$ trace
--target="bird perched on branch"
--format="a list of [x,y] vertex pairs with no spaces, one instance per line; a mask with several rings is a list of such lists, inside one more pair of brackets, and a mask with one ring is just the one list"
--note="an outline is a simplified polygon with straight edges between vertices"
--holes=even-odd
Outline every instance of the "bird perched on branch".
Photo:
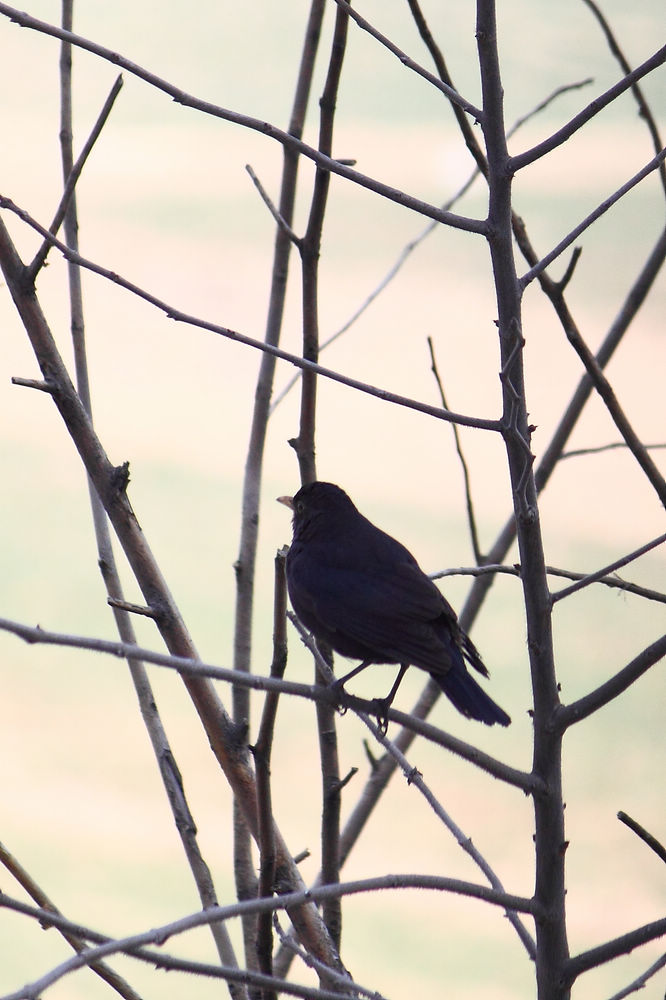
[[454,610],[404,546],[363,517],[344,490],[331,483],[315,481],[302,487],[294,496],[277,498],[293,511],[293,539],[286,562],[287,585],[293,608],[301,622],[320,640],[345,657],[362,661],[336,684],[341,685],[370,664],[400,664],[400,669],[392,690],[383,702],[387,709],[409,664],[427,671],[462,715],[488,724],[510,725],[510,717],[488,696],[466,668],[468,663],[487,678],[488,672],[474,644],[459,625]]

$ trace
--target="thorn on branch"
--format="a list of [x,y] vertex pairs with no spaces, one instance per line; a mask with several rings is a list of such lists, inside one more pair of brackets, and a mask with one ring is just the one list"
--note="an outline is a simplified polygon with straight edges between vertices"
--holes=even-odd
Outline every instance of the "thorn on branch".
[[336,782],[332,790],[337,793],[343,789],[358,772],[358,768],[353,765],[345,776],[345,777]]
[[130,481],[129,466],[129,461],[125,461],[120,465],[113,468],[110,478],[110,488],[112,492],[119,494],[125,494]]
[[379,766],[379,762],[377,758],[373,753],[367,740],[365,738],[363,741],[363,745],[368,763],[369,761],[370,768],[373,773],[377,772]]

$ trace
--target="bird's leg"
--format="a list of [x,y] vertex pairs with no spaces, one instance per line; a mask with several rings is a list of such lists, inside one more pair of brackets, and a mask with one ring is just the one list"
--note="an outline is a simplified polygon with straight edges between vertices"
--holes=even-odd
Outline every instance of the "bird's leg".
[[376,719],[382,735],[385,735],[388,725],[388,711],[391,706],[403,677],[407,670],[409,665],[404,663],[400,665],[398,674],[388,695],[382,699],[373,699],[377,707]]
[[[330,685],[330,689],[334,691],[339,699],[340,697],[340,693],[344,693],[344,686],[347,681],[359,673],[368,666],[370,665],[371,661],[369,660],[365,660],[358,666],[350,671],[341,678],[336,678]],[[343,714],[346,712],[346,707],[339,707],[340,713]]]
[[341,678],[338,678],[333,681],[331,686],[339,691],[343,689],[346,682],[355,676],[372,663],[372,660],[366,660],[350,671]]

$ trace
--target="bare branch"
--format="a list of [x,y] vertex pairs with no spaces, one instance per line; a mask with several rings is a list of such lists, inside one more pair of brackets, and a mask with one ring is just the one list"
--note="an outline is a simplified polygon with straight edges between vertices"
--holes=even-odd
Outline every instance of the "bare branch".
[[[606,18],[596,2],[592,0],[582,0],[586,5],[591,10],[606,38],[610,51],[614,55],[625,74],[631,73],[631,67],[620,46]],[[639,115],[643,118],[650,133],[655,151],[657,151],[664,146],[654,117],[638,83],[632,83],[631,90],[639,109]],[[666,169],[663,162],[660,167],[660,174],[662,186],[666,194]]]
[[4,3],[0,3],[0,12],[15,23],[69,42],[88,51],[116,65],[166,94],[179,104],[260,133],[288,148],[309,158],[319,166],[406,208],[455,228],[479,234],[485,233],[486,225],[483,220],[468,218],[445,212],[434,206],[357,171],[342,162],[325,155],[294,136],[263,120],[239,113],[197,98],[108,48],[74,33],[65,31],[55,25],[42,21]]
[[245,168],[260,196],[279,227],[283,230],[293,244],[298,247],[302,241],[297,235],[279,211],[270,198],[250,164],[246,164]]
[[[4,844],[0,843],[0,861],[42,910],[63,919],[51,925],[59,930],[66,941],[77,953],[81,953],[87,946],[84,938],[77,933],[77,929],[66,920],[56,906],[28,872],[8,850]],[[89,963],[91,970],[110,985],[118,994],[128,1000],[141,1000],[141,998],[127,982],[104,962],[100,960]]]
[[659,153],[631,178],[606,199],[592,212],[584,219],[551,251],[520,278],[520,285],[524,288],[577,240],[580,235],[603,215],[631,190],[662,164],[666,158],[666,149],[662,149]]
[[581,578],[577,582],[554,593],[551,598],[553,603],[578,591],[591,584],[600,580],[616,570],[621,568],[662,544],[666,541],[666,533],[661,535],[623,557],[595,572]]
[[[410,765],[405,756],[396,745],[387,738],[369,716],[359,713],[361,719],[401,769],[408,783],[416,786],[437,816],[455,838],[462,850],[466,852],[488,880],[493,889],[501,892],[505,891],[501,881],[488,862],[475,845],[470,837],[466,836],[441,804],[416,768]],[[534,960],[536,953],[536,946],[533,938],[515,911],[506,910],[505,915],[516,931],[527,952],[530,959]]]
[[[260,854],[259,896],[270,897],[275,889],[275,848],[270,769],[274,730],[279,700],[279,692],[268,692],[265,699],[257,741],[252,750],[255,761]],[[273,656],[270,673],[271,677],[282,679],[287,660],[285,552],[277,552],[274,566],[274,609]],[[261,971],[272,976],[272,919],[269,911],[260,915],[257,924],[257,958]],[[272,994],[264,1000],[275,1000]]]
[[440,419],[495,432],[501,432],[500,421],[457,414],[362,382],[309,361],[266,342],[256,340],[239,332],[184,313],[112,271],[84,258],[53,236],[26,212],[14,204],[12,200],[0,195],[0,207],[11,211],[52,243],[66,259],[102,276],[160,309],[171,319],[206,330],[288,362],[301,369],[311,371],[347,386],[396,405],[401,405]]
[[451,86],[432,74],[409,57],[395,44],[373,26],[352,7],[348,0],[335,0],[339,7],[345,9],[349,15],[361,29],[365,31],[398,58],[401,64],[424,79],[441,92],[455,105],[472,117],[477,122],[481,121],[482,111],[466,100]]
[[569,959],[565,970],[566,980],[570,985],[583,973],[633,951],[635,948],[666,935],[666,917],[645,925]]
[[575,702],[561,706],[557,714],[557,728],[562,731],[592,714],[621,694],[643,674],[666,655],[666,634],[646,648],[616,674],[593,691]]
[[[286,893],[276,897],[248,900],[198,911],[161,926],[123,938],[105,938],[95,932],[89,933],[79,925],[75,925],[80,936],[103,941],[58,965],[43,976],[15,992],[4,995],[0,1000],[24,1000],[25,996],[37,996],[70,973],[108,955],[122,953],[132,956],[147,944],[161,945],[170,938],[215,921],[226,920],[246,914],[258,914],[264,912],[290,911],[309,902],[320,903],[329,898],[386,890],[415,889],[452,893],[490,903],[513,911],[535,914],[534,902],[530,899],[497,891],[489,887],[456,879],[430,875],[398,874],[351,881],[329,886],[318,886],[302,892]],[[347,985],[345,993],[325,991],[304,992],[295,984],[272,981],[272,985],[296,996],[315,997],[321,1000],[337,1000],[352,987],[356,992],[356,986],[350,978],[337,976],[336,980]],[[26,906],[0,893],[0,905],[31,915],[47,924],[61,922],[60,918],[48,911]],[[225,969],[219,971],[226,978],[241,982],[250,982],[249,974],[243,970]],[[263,982],[253,977],[253,982]]]
[[[499,575],[507,575],[519,578],[521,574],[521,567],[519,563],[511,565],[487,563],[480,566],[460,567],[442,570],[429,574],[431,579],[435,580],[453,576],[464,576],[479,577]],[[613,575],[598,577],[594,582],[660,603],[666,603],[666,594],[632,583],[613,573]],[[547,565],[546,570],[548,575],[579,581],[589,579],[589,574],[574,571]]]
[[[118,76],[88,137],[79,156],[69,172],[61,198],[48,231],[55,237],[64,219],[76,185],[88,158],[110,114],[116,99],[123,85],[122,76]],[[49,249],[53,244],[46,238],[33,260],[28,266],[28,280],[34,282],[47,257]]]
[[614,994],[608,1000],[622,1000],[633,993],[643,989],[648,981],[659,971],[666,965],[666,954],[664,954],[642,974],[620,991]]
[[[663,46],[634,70],[592,102],[564,126],[548,138],[531,149],[511,158],[510,168],[515,173],[561,145],[590,120],[643,77],[666,62],[666,46]],[[0,11],[4,5],[0,5]]]
[[[577,457],[599,454],[614,450],[624,450],[628,447],[625,441],[614,442],[604,445],[573,449],[568,450],[562,453],[561,460]],[[648,450],[661,450],[666,449],[666,443],[661,442],[659,443],[647,443],[643,446]]]
[[621,810],[618,814],[618,819],[631,829],[635,833],[639,836],[662,861],[666,864],[666,847],[660,842],[641,825],[635,820]]
[[[479,564],[484,560],[480,548],[474,508],[471,493],[471,481],[468,466],[461,445],[460,436],[456,426],[452,423],[452,428],[456,450],[462,468],[464,484],[468,524],[474,557]],[[448,408],[443,386],[437,365],[432,338],[428,336],[427,341],[430,354],[431,364],[431,369],[435,378],[443,408]]]
[[[346,333],[366,311],[398,274],[411,255],[439,225],[432,221],[404,246],[396,259],[379,283],[343,324],[320,344],[320,352]],[[506,134],[510,136],[534,116],[549,106],[556,98],[569,91],[588,85],[592,81],[587,79],[557,88],[534,108],[515,121]],[[461,186],[441,207],[445,210],[450,210],[471,187],[474,182],[482,173],[477,165],[470,173],[467,179]],[[293,376],[273,399],[270,409],[271,415],[299,380],[302,373],[298,372]],[[410,0],[410,6],[414,7],[414,0]]]
[[[180,958],[163,952],[163,940],[156,940],[159,950],[138,946],[125,949],[124,943],[79,924],[75,924],[48,910],[31,906],[2,893],[0,897],[0,907],[25,915],[39,921],[43,927],[56,927],[64,934],[74,934],[101,947],[108,946],[114,951],[166,971],[179,971],[189,974],[226,981],[232,994],[243,995],[246,986],[262,989],[271,989],[307,1000],[340,1000],[351,983],[349,977],[328,971],[328,976],[342,987],[342,991],[322,990],[288,982],[283,979],[235,967],[204,963]],[[39,982],[51,985],[75,970],[64,963],[41,977]],[[353,983],[353,995],[382,999],[380,994]],[[2,1000],[27,1000],[29,986],[15,992],[3,995]],[[82,962],[80,967],[93,966],[88,947],[88,960]],[[95,964],[101,964],[98,959]]]

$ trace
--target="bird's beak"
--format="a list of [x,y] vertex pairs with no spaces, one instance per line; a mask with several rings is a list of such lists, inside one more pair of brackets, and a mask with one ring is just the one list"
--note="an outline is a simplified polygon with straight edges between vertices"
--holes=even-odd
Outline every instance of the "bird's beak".
[[279,502],[287,507],[293,511],[294,510],[293,497],[285,495],[277,498],[277,502]]

